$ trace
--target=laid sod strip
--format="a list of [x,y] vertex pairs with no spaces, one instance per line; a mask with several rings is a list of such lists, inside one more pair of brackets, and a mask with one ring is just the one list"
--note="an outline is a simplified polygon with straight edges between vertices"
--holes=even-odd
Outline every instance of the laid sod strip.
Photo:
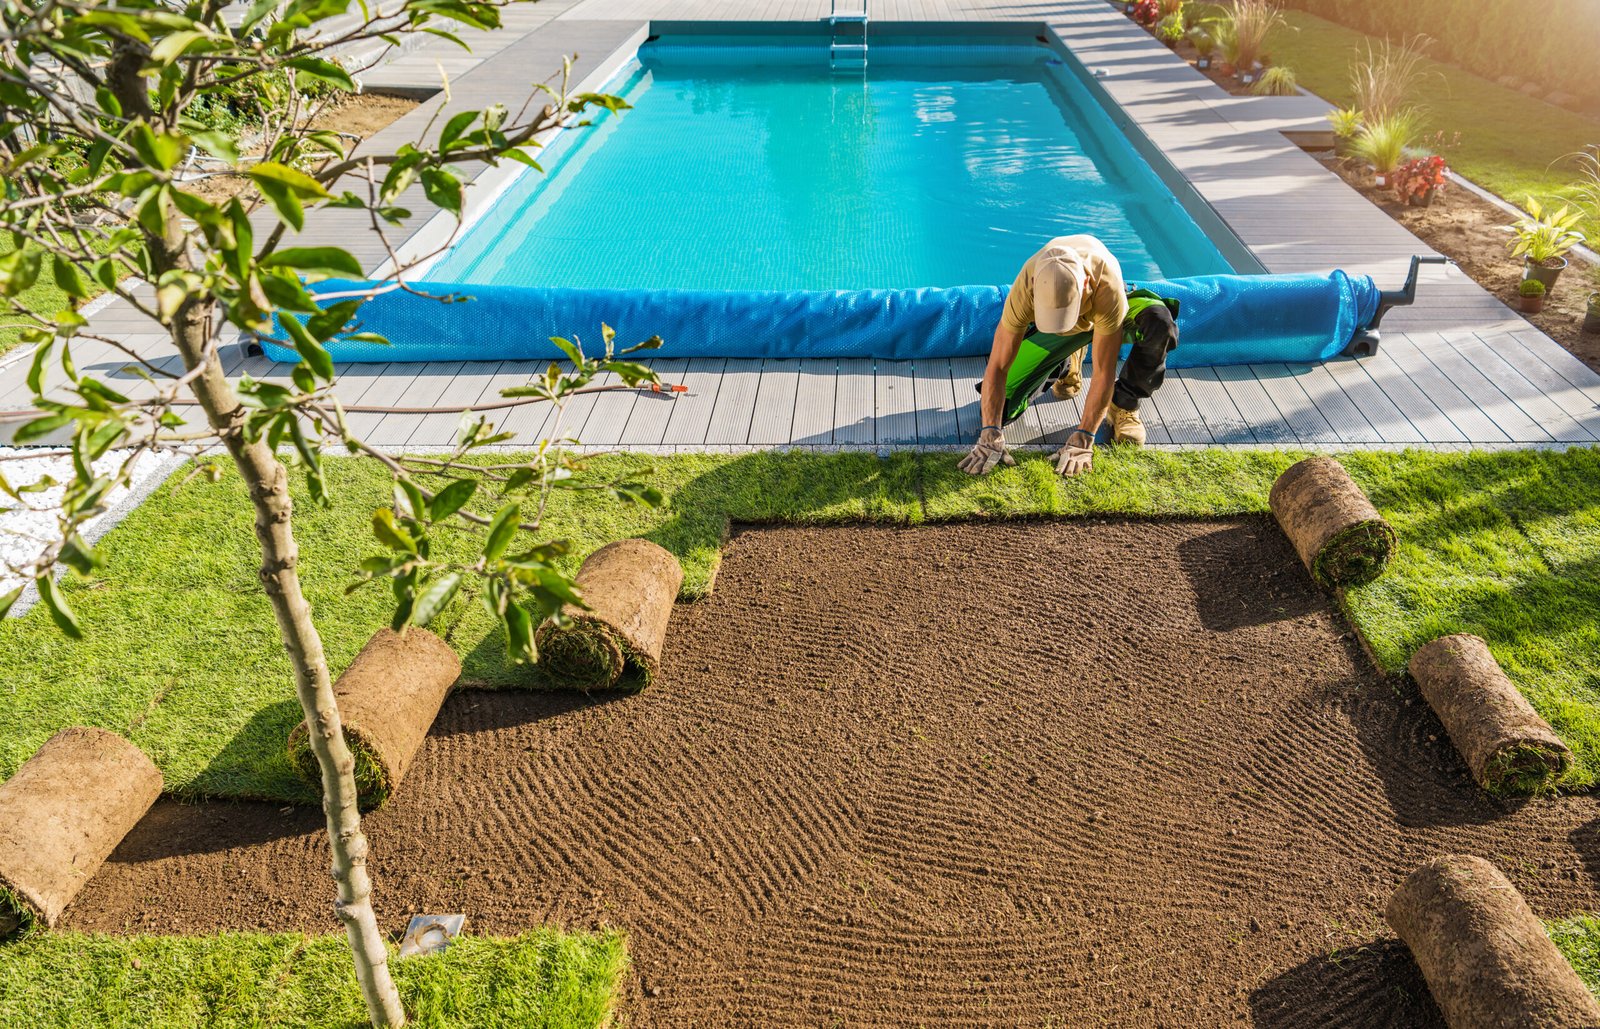
[[162,789],[162,776],[146,755],[114,733],[91,727],[73,727],[55,734],[0,787],[0,941],[28,934],[40,925],[54,926],[62,912],[158,798]]
[[1552,941],[1567,960],[1592,994],[1600,995],[1600,916],[1582,915],[1571,918],[1550,922],[1545,926]]
[[1517,890],[1493,864],[1474,856],[1448,856],[1434,859],[1410,875],[1388,901],[1386,919],[1411,950],[1446,1021],[1454,1029],[1489,1029],[1506,1026],[1582,1027],[1600,1025],[1600,1005],[1552,941]]
[[[175,794],[314,801],[291,767],[283,742],[301,716],[270,610],[260,593],[249,509],[236,477],[216,483],[175,477],[115,530],[102,547],[107,565],[92,583],[68,576],[61,585],[88,632],[80,644],[63,639],[42,609],[0,624],[0,778],[6,775],[63,725],[94,724],[122,733],[152,757]],[[1600,780],[1600,666],[1572,656],[1600,653],[1600,527],[1600,450],[1348,454],[1339,459],[1399,535],[1395,558],[1378,581],[1345,591],[1341,601],[1387,671],[1401,673],[1414,650],[1440,636],[1469,631],[1485,639],[1506,673],[1575,754],[1563,789],[1585,789]],[[673,552],[685,568],[681,599],[693,600],[711,589],[729,522],[814,524],[891,523],[1025,517],[1210,517],[1266,512],[1272,482],[1304,454],[1255,451],[1136,452],[1114,447],[1098,455],[1092,476],[1064,481],[1043,456],[1023,455],[1016,466],[976,480],[958,471],[951,454],[792,454],[612,456],[591,460],[595,473],[648,479],[669,497],[668,506],[654,510],[598,502],[577,491],[558,491],[545,520],[572,542],[567,568],[613,539],[645,537]],[[329,462],[335,507],[325,511],[309,501],[295,478],[302,579],[336,675],[391,614],[392,597],[372,587],[344,596],[356,560],[379,550],[370,536],[371,511],[391,501],[391,480],[372,463]],[[528,688],[537,678],[506,663],[499,629],[466,589],[435,626],[463,659],[463,686]],[[470,562],[472,537],[465,533],[442,536],[435,548]]]
[[553,680],[584,690],[614,688],[633,693],[648,687],[659,675],[661,653],[670,616],[684,578],[681,566],[669,551],[647,540],[629,539],[606,545],[584,560],[575,581],[585,606],[567,605],[563,612],[567,624],[548,623],[539,629],[540,665]]
[[1526,794],[1548,789],[1567,774],[1573,755],[1503,673],[1483,639],[1469,634],[1457,634],[1428,643],[1412,656],[1408,669],[1481,786],[1493,793]]
[[[348,944],[343,935],[231,934],[198,938],[149,936],[115,937],[61,934],[40,936],[0,949],[0,1024],[10,1029],[202,1029],[268,1029],[365,1025],[364,1009],[351,971]],[[628,969],[628,955],[621,934],[568,934],[546,929],[507,939],[462,936],[441,954],[390,961],[411,1025],[436,1029],[580,1029],[610,1024],[618,991]]]
[[[448,644],[426,629],[412,628],[402,635],[386,627],[376,632],[334,685],[346,742],[353,753],[359,804],[365,811],[384,803],[404,775],[460,673],[460,660]],[[312,791],[321,793],[321,771],[311,747],[307,723],[302,720],[288,737],[288,753],[297,773]]]
[[1299,461],[1277,479],[1268,497],[1271,510],[1315,580],[1328,589],[1365,585],[1378,578],[1388,565],[1396,549],[1396,534],[1335,458],[1320,456]]

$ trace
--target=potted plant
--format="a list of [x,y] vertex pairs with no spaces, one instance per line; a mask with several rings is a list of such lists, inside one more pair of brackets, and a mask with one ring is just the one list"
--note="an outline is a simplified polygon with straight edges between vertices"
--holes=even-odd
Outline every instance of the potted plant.
[[1430,206],[1436,192],[1440,191],[1445,187],[1448,168],[1443,157],[1436,155],[1413,158],[1397,169],[1391,178],[1391,183],[1400,201],[1411,206],[1424,207]]
[[1340,108],[1329,112],[1326,116],[1335,138],[1335,151],[1338,156],[1344,157],[1349,155],[1351,141],[1363,127],[1364,119],[1362,112],[1353,108]]
[[1349,150],[1353,156],[1366,161],[1374,176],[1374,185],[1382,190],[1389,187],[1389,177],[1406,161],[1406,149],[1418,133],[1420,118],[1416,111],[1407,109],[1381,119],[1373,119],[1364,124],[1350,141]]
[[1587,300],[1585,319],[1582,324],[1581,331],[1585,333],[1600,334],[1600,291],[1591,292]]
[[1521,312],[1528,314],[1536,314],[1541,312],[1545,306],[1547,291],[1544,283],[1537,278],[1524,278],[1519,284],[1518,290],[1519,294]]
[[1530,198],[1525,206],[1526,215],[1504,229],[1513,235],[1510,247],[1512,256],[1524,259],[1524,277],[1540,280],[1548,291],[1553,291],[1562,272],[1567,266],[1566,254],[1575,246],[1586,241],[1586,236],[1576,228],[1581,222],[1583,213],[1565,205],[1555,211],[1547,211],[1536,198]]
[[1158,0],[1140,0],[1132,10],[1131,15],[1138,24],[1147,28],[1153,27],[1160,18],[1160,8]]
[[1184,36],[1184,31],[1181,13],[1166,16],[1159,21],[1154,30],[1157,37],[1169,48],[1175,49]]
[[1202,70],[1208,70],[1212,64],[1212,56],[1217,46],[1217,41],[1205,28],[1197,26],[1190,30],[1188,37],[1197,54],[1196,61],[1196,67]]

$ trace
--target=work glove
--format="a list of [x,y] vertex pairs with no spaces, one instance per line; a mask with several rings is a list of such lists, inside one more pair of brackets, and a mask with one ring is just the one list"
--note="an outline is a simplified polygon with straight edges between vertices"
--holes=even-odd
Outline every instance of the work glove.
[[1062,475],[1072,477],[1092,470],[1094,442],[1093,436],[1085,430],[1077,429],[1070,434],[1065,445],[1059,449],[1053,457],[1057,472]]
[[1001,432],[992,428],[984,428],[977,442],[969,453],[958,465],[961,470],[971,475],[980,475],[987,474],[998,464],[1013,465],[1017,463],[1008,450]]

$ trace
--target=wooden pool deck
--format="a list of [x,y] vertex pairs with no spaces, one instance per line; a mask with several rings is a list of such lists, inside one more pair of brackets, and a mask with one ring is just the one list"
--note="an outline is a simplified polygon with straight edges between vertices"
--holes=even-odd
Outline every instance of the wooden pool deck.
[[[1425,268],[1417,305],[1390,314],[1377,356],[1317,365],[1270,364],[1174,372],[1144,411],[1152,445],[1173,446],[1449,447],[1590,444],[1600,441],[1600,377],[1454,268]],[[1373,274],[1385,286],[1399,286],[1410,256],[1432,251],[1282,135],[1317,115],[1307,98],[1232,98],[1100,0],[877,0],[874,21],[1025,21],[1049,28],[1071,47],[1137,127],[1270,272],[1349,270]],[[622,392],[571,401],[557,428],[541,407],[521,407],[500,422],[523,445],[555,431],[588,447],[648,450],[739,450],[789,446],[840,449],[954,448],[967,444],[978,429],[975,390],[981,358],[908,362],[857,360],[664,360],[656,363],[663,379],[689,386],[675,397]],[[827,15],[827,0],[545,0],[507,11],[508,28],[470,54],[429,43],[362,76],[369,88],[425,88],[450,75],[452,105],[514,104],[527,95],[530,79],[558,67],[563,54],[578,53],[577,74],[593,89],[632,51],[651,19],[813,21]],[[340,397],[349,406],[455,407],[486,403],[540,368],[538,361],[352,365],[342,369]],[[445,446],[453,435],[456,415],[356,415],[355,426],[375,444],[394,450]],[[332,211],[315,215],[301,242],[339,242],[378,270],[387,253],[356,212]],[[1078,421],[1076,402],[1038,403],[1007,436],[1018,444],[1056,445]],[[96,312],[93,331],[137,342],[156,341],[155,327],[119,301]],[[0,368],[0,408],[25,407],[27,362],[14,354]],[[286,379],[288,371],[229,342],[225,349],[232,373]],[[376,136],[371,145],[385,148],[416,137],[442,95]],[[78,367],[112,374],[123,360],[111,347],[88,342],[75,351]]]

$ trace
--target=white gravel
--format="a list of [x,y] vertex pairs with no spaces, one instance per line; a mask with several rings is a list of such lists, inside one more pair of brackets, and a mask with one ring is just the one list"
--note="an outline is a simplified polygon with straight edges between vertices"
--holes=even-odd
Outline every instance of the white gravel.
[[[60,538],[58,518],[63,487],[56,486],[37,493],[23,493],[25,507],[0,494],[0,504],[9,509],[0,513],[0,596],[26,581],[12,574],[11,569],[28,565]],[[132,487],[119,487],[108,496],[104,513],[89,521],[81,532],[90,543],[102,536],[180,463],[181,458],[145,453],[136,458],[132,469]],[[0,469],[14,488],[36,483],[48,476],[62,483],[73,476],[71,460],[69,456],[44,456],[28,460],[6,460],[0,463]],[[112,451],[95,464],[96,472],[111,472],[127,459],[129,451]],[[19,449],[0,447],[0,456],[27,452]],[[13,611],[19,614],[28,604],[20,602]]]

